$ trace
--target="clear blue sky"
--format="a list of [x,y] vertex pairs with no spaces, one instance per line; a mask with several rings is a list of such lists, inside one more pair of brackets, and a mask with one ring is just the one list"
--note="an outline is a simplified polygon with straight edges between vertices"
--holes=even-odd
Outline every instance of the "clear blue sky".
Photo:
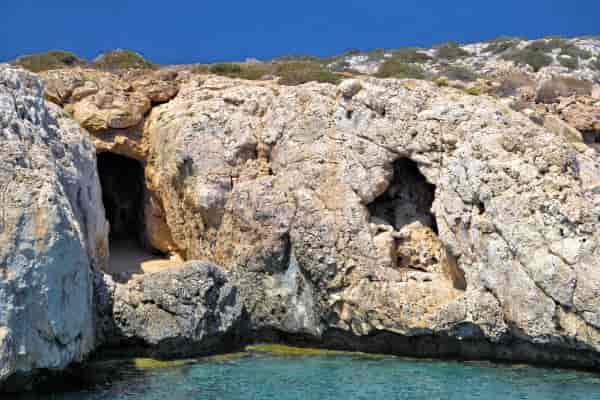
[[426,46],[450,40],[470,42],[488,39],[502,35],[514,35],[532,38],[553,34],[569,36],[600,33],[600,0],[429,0],[343,0],[280,0],[276,1],[246,0],[237,1],[125,0],[0,0],[0,60],[6,61],[19,55],[55,49],[66,49],[86,58],[92,58],[105,49],[124,48],[137,50],[154,62],[163,63],[210,62],[224,60],[242,60],[248,57],[266,59],[285,54],[333,55],[349,48],[370,49],[380,47]]

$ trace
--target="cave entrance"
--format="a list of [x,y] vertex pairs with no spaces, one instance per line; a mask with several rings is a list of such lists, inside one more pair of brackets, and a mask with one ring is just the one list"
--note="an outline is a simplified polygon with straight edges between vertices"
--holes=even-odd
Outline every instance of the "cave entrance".
[[393,178],[391,184],[385,192],[368,205],[370,227],[378,257],[382,264],[401,270],[407,278],[428,282],[433,281],[435,275],[442,276],[445,281],[449,281],[456,289],[466,290],[466,281],[463,271],[458,267],[454,258],[446,249],[438,236],[438,228],[435,217],[431,211],[435,196],[436,187],[428,182],[419,169],[416,163],[409,159],[403,158],[394,162]]
[[146,192],[143,166],[139,161],[112,153],[99,153],[97,157],[97,163],[106,217],[110,225],[109,242],[109,250],[110,256],[107,271],[116,281],[126,281],[134,274],[139,274],[171,265],[177,260],[169,259],[166,255],[151,247],[147,238],[144,214],[144,207]]
[[418,169],[417,164],[410,159],[402,158],[394,163],[394,173],[391,185],[384,193],[368,206],[371,217],[377,222],[389,225],[399,232],[404,226],[417,222],[429,227],[437,234],[437,225],[431,210],[435,194],[435,186],[427,182],[425,178]]

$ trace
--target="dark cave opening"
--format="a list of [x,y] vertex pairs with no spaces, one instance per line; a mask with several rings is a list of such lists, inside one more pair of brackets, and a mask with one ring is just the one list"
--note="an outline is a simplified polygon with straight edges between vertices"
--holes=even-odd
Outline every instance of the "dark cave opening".
[[110,226],[109,241],[110,258],[107,273],[127,281],[132,274],[143,272],[144,263],[165,259],[165,255],[150,246],[147,238],[144,214],[145,190],[144,167],[139,161],[112,153],[99,153],[97,157],[97,163],[106,217]]
[[144,246],[143,239],[144,226],[143,217],[144,175],[143,167],[138,161],[111,153],[100,153],[97,158],[99,175],[102,189],[104,205],[107,219],[110,225],[110,242],[135,239],[140,246]]
[[437,235],[438,231],[435,218],[431,212],[431,208],[435,197],[435,185],[430,184],[420,172],[416,163],[409,159],[403,158],[394,162],[394,173],[391,185],[386,191],[368,206],[370,215],[375,218],[392,226],[398,232],[402,227],[418,221],[431,228]]

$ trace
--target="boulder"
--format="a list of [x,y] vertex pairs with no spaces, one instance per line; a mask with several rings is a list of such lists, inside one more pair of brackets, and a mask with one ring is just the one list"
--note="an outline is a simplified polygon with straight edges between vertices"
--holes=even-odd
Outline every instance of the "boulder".
[[600,100],[587,96],[575,96],[568,98],[561,98],[557,110],[558,115],[569,125],[582,132],[596,136],[600,136]]
[[110,346],[121,346],[128,349],[122,351],[136,351],[158,357],[184,357],[214,353],[220,351],[230,351],[243,343],[241,336],[243,325],[243,308],[237,289],[231,285],[225,275],[217,266],[205,262],[191,261],[166,270],[137,277],[125,284],[115,283],[109,275],[98,274],[96,281],[96,292],[98,319],[98,336],[103,344]]
[[34,75],[0,64],[0,388],[5,383],[11,388],[20,388],[11,383],[15,378],[21,386],[29,384],[39,371],[61,370],[71,363],[83,360],[94,349],[95,341],[93,320],[92,281],[93,271],[105,267],[108,229],[104,214],[93,146],[88,135],[58,107],[44,101],[41,83]]

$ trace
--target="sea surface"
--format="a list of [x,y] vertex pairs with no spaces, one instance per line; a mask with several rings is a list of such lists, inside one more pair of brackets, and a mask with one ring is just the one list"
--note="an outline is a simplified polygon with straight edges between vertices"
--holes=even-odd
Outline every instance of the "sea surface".
[[578,371],[503,365],[406,359],[393,357],[369,357],[358,355],[330,355],[284,356],[252,352],[250,355],[171,363],[154,363],[150,361],[105,361],[89,367],[95,381],[88,388],[75,391],[27,397],[42,400],[208,400],[266,399],[289,400],[297,399],[342,400],[364,399],[449,400],[499,399],[506,400],[600,400],[600,375]]

